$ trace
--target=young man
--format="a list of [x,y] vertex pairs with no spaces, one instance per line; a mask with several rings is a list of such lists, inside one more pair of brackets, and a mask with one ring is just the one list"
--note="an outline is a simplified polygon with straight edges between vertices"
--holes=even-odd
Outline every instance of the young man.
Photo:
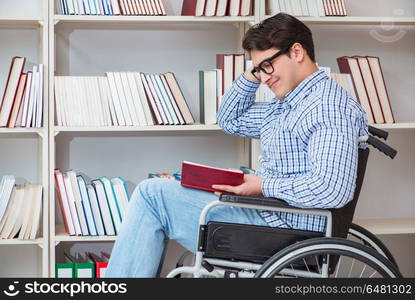
[[[244,37],[243,48],[251,54],[253,67],[238,78],[224,96],[218,115],[218,122],[222,129],[231,134],[260,139],[262,144],[261,167],[255,175],[245,175],[243,184],[237,187],[218,185],[213,188],[241,195],[253,195],[279,198],[294,206],[301,207],[326,208],[341,207],[353,198],[357,166],[357,156],[358,145],[358,136],[368,134],[365,114],[356,101],[315,65],[314,49],[311,31],[299,20],[289,15],[280,13],[251,28]],[[132,195],[127,216],[123,223],[112,253],[106,277],[150,277],[158,275],[167,239],[174,239],[186,248],[195,252],[198,238],[198,221],[200,213],[206,204],[218,198],[216,194],[182,187],[179,183],[166,179],[152,179],[141,182]],[[214,207],[208,216],[208,220],[318,231],[325,230],[325,217],[226,207]],[[277,97],[270,102],[254,103],[255,94],[260,82],[267,84]]]

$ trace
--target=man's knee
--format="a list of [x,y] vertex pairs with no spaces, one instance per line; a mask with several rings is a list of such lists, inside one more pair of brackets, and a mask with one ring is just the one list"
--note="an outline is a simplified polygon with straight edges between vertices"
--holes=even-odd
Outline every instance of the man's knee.
[[169,179],[161,178],[149,178],[151,179],[146,179],[140,182],[135,189],[131,198],[132,201],[137,200],[140,198],[144,198],[144,200],[156,199],[160,198],[160,199],[165,197],[159,197],[167,192],[172,191],[173,188],[177,187],[177,182]]

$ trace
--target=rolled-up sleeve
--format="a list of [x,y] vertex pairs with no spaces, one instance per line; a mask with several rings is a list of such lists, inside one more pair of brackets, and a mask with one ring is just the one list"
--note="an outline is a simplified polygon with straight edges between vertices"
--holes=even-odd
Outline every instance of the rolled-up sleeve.
[[228,91],[224,94],[221,105],[217,114],[217,121],[222,130],[230,134],[260,139],[260,132],[264,117],[264,115],[268,108],[268,103],[255,103],[255,95],[260,83],[253,82],[241,75],[234,82]]

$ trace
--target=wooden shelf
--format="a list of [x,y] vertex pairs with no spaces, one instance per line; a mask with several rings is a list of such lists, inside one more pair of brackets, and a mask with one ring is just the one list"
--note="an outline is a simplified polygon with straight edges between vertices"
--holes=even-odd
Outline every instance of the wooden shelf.
[[55,22],[70,23],[109,23],[126,24],[155,23],[161,24],[178,23],[233,23],[254,22],[255,18],[253,16],[243,17],[205,17],[183,16],[105,16],[83,15],[55,15],[54,18]]
[[56,233],[54,239],[55,242],[112,242],[116,240],[117,236],[68,236],[64,229],[64,225],[57,225],[56,228]]
[[192,125],[165,125],[143,126],[123,126],[101,127],[55,127],[55,133],[60,132],[161,132],[166,131],[170,132],[177,131],[221,131],[220,127],[215,124],[211,125],[197,124]]
[[39,238],[32,240],[15,239],[17,238],[13,239],[0,239],[0,245],[43,245],[44,240],[42,239],[44,238]]
[[405,234],[415,234],[415,218],[401,218],[399,219],[366,219],[354,220],[353,222],[363,227],[368,230],[374,234],[380,235]]
[[39,18],[31,17],[0,17],[0,26],[12,27],[15,26],[32,27],[36,27],[43,24],[43,19]]
[[415,122],[398,122],[400,123],[386,124],[369,124],[372,126],[381,129],[388,129],[392,130],[399,129],[415,129]]
[[[305,16],[307,17],[299,17],[297,18],[307,24],[332,24],[343,25],[341,24],[348,25],[377,25],[386,24],[407,25],[415,25],[415,17],[369,17],[351,16],[337,17],[333,16],[319,17],[311,17]],[[265,19],[272,16],[264,16],[264,20]]]

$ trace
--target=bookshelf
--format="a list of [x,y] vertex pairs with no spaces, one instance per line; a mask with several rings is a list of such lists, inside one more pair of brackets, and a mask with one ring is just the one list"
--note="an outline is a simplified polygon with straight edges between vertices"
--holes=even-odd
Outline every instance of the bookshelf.
[[[339,72],[335,58],[346,55],[372,55],[380,57],[396,123],[392,124],[371,124],[389,132],[388,144],[398,150],[398,156],[393,160],[387,158],[375,149],[371,149],[365,180],[355,214],[355,222],[382,238],[393,254],[398,254],[397,260],[404,274],[415,275],[415,265],[410,263],[415,243],[415,210],[413,204],[415,191],[413,183],[415,176],[415,164],[413,160],[415,117],[413,102],[413,85],[410,79],[414,77],[415,63],[413,57],[415,49],[415,7],[412,1],[401,0],[393,3],[380,0],[371,0],[363,2],[355,0],[345,1],[349,16],[339,17],[330,16],[320,17],[298,17],[309,26],[313,33],[317,62],[322,66],[329,66],[333,72]],[[257,164],[255,159],[259,153],[259,144],[255,141],[252,148],[253,164]],[[266,4],[267,0],[262,0],[260,20],[268,17]],[[399,248],[399,244],[411,249],[404,253]],[[375,38],[374,33],[385,36],[384,40]],[[398,38],[390,40],[395,34]]]
[[[42,185],[43,189],[42,210],[37,238],[32,240],[8,239],[0,239],[0,250],[2,254],[0,260],[1,267],[0,277],[47,277],[49,273],[49,223],[48,192],[49,188],[48,167],[48,107],[47,103],[48,95],[48,81],[46,75],[44,79],[43,128],[0,128],[0,166],[1,164],[0,176],[11,174],[16,177],[16,183],[30,182]],[[0,72],[0,90],[3,94],[11,61],[12,56],[23,56],[27,58],[26,65],[43,63],[45,75],[48,69],[48,2],[39,0],[35,1],[19,0],[17,1],[0,1],[0,38],[2,42],[0,48],[0,61],[2,61]]]
[[[58,2],[49,0],[50,86],[49,143],[50,221],[50,263],[49,276],[54,277],[55,262],[59,262],[62,258],[63,251],[74,252],[83,249],[101,251],[102,246],[111,248],[116,236],[69,236],[64,232],[59,205],[56,199],[53,170],[56,166],[63,170],[71,168],[84,174],[91,180],[100,176],[121,176],[126,178],[129,192],[151,172],[178,172],[182,160],[187,160],[225,167],[249,166],[250,142],[246,139],[229,136],[223,133],[217,125],[199,124],[199,114],[198,71],[216,68],[216,53],[242,53],[241,42],[245,30],[259,19],[259,5],[257,5],[254,16],[244,17],[202,17],[180,16],[182,1],[168,1],[171,7],[166,8],[168,16],[103,16],[61,15],[55,6]],[[103,76],[106,71],[139,71],[151,73],[174,72],[196,122],[191,125],[128,126],[106,127],[69,127],[55,126],[53,91],[53,75],[96,76]],[[168,245],[173,250],[172,261],[184,249],[173,242]],[[122,157],[122,161],[117,161],[117,153]],[[88,155],[94,159],[87,159]],[[104,166],[101,161],[107,162]],[[131,168],[136,165],[140,168]]]

